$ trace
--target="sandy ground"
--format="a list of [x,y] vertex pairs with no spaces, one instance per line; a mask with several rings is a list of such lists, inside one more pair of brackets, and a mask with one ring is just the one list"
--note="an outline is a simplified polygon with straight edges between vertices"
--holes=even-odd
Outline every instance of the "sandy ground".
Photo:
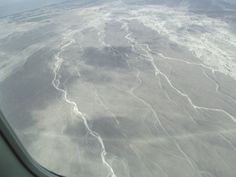
[[229,24],[221,19],[210,17],[204,14],[191,13],[185,8],[174,8],[162,5],[129,5],[118,1],[114,3],[108,3],[78,6],[71,8],[45,8],[9,17],[0,21],[1,26],[7,26],[8,30],[1,27],[0,34],[0,103],[2,110],[26,148],[33,158],[48,169],[67,176],[78,177],[186,177],[236,177],[236,145],[236,35]]

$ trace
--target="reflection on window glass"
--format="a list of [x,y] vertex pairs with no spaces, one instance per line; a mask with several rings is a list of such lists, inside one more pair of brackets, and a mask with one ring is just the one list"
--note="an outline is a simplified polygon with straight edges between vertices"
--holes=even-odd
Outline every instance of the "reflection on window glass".
[[93,0],[52,0],[48,1],[12,0],[3,0],[0,11],[0,108],[26,149],[37,162],[51,171],[71,177],[157,177],[194,177],[235,176],[236,150],[236,4],[234,0],[137,0],[116,0],[111,1]]

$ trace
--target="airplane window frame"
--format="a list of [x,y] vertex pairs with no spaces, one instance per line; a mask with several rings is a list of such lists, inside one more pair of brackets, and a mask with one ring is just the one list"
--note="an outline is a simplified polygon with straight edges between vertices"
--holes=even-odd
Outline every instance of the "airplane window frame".
[[[18,160],[28,172],[32,174],[32,176],[41,177],[64,177],[48,170],[40,165],[39,163],[34,160],[26,150],[13,130],[7,121],[1,110],[0,111],[0,132],[1,136]],[[9,170],[15,170],[11,168],[13,167],[9,167]]]

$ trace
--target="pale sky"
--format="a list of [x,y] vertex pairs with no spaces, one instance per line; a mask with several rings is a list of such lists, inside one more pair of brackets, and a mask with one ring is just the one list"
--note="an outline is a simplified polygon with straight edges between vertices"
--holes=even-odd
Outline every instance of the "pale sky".
[[67,1],[65,0],[0,0],[0,17],[16,13],[21,12],[27,10],[38,8],[43,6],[59,2]]

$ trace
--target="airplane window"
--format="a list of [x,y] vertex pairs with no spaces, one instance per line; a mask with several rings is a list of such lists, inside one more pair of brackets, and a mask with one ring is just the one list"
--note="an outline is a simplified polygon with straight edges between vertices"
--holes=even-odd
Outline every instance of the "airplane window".
[[56,173],[71,177],[178,177],[198,177],[235,176],[236,150],[236,12],[236,2],[232,0],[116,0],[107,1],[101,0],[2,0],[0,7],[0,109],[28,153],[42,166]]

